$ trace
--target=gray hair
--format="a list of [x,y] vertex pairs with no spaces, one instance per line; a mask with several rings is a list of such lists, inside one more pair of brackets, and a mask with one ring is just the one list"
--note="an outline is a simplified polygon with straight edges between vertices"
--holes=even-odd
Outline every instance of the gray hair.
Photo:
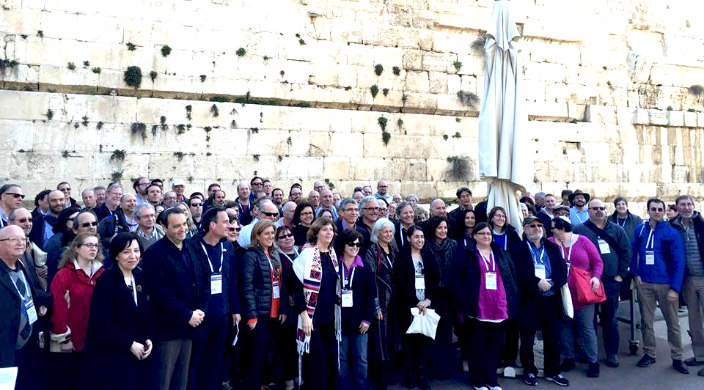
[[106,190],[106,192],[112,192],[114,189],[120,187],[118,188],[123,189],[123,186],[119,183],[111,183]]
[[[28,212],[30,211],[25,208],[21,207],[18,207],[18,208],[10,210],[10,211],[8,215],[8,220],[10,221],[14,221],[16,218],[16,213],[23,210]],[[30,213],[31,215],[31,212]]]
[[[374,243],[378,243],[379,239],[379,235],[381,231],[387,227],[391,227],[392,233],[396,232],[395,231],[395,225],[387,218],[379,218],[375,223],[372,228],[370,240]],[[389,244],[396,250],[396,244],[393,238]]]
[[338,209],[342,210],[349,204],[353,204],[357,205],[357,202],[352,198],[343,198],[339,203]]
[[155,213],[156,213],[154,206],[148,203],[141,203],[136,209],[134,213],[135,213],[136,218],[140,218],[142,217],[142,213],[141,210],[145,208],[146,208]]
[[406,201],[413,201],[418,202],[419,200],[419,198],[414,194],[410,194],[406,197]]
[[92,188],[88,188],[84,189],[81,193],[82,197],[83,196],[88,192],[92,192],[93,193],[96,191]]
[[377,203],[377,199],[372,195],[369,195],[364,197],[360,200],[359,205],[363,206],[367,203],[372,202],[374,202],[376,207]]
[[285,202],[282,208],[282,211],[287,211],[287,210],[292,208],[295,209],[297,205],[295,202],[291,201],[286,201],[288,202]]

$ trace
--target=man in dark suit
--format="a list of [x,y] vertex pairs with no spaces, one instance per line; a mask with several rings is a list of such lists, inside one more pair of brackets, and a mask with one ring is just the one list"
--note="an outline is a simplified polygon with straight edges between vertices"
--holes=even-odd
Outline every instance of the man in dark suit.
[[165,228],[165,236],[155,243],[145,252],[143,262],[144,282],[152,307],[155,335],[155,355],[159,389],[186,390],[194,329],[204,321],[210,294],[210,269],[204,269],[199,259],[195,258],[184,244],[188,227],[185,213],[177,207],[163,211],[161,218]]
[[26,248],[26,239],[25,234],[19,226],[9,226],[0,230],[0,278],[0,307],[8,308],[0,311],[0,321],[3,325],[0,329],[0,367],[18,367],[18,373],[16,385],[17,389],[32,388],[38,388],[39,369],[37,363],[40,353],[40,339],[37,328],[36,323],[40,316],[46,315],[50,296],[39,289],[35,289],[29,273],[19,260],[23,255]]

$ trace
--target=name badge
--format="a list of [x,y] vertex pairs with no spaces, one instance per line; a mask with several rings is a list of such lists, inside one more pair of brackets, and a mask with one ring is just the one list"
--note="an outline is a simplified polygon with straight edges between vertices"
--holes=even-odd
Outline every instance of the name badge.
[[653,265],[655,264],[655,260],[654,251],[647,251],[645,252],[646,256],[645,265]]
[[497,280],[496,273],[494,272],[487,272],[485,275],[485,288],[488,290],[497,290]]
[[546,279],[546,270],[545,265],[539,264],[540,265],[535,265],[535,276],[541,280]]
[[273,299],[280,299],[280,290],[279,281],[274,281],[272,285],[273,295]]
[[34,323],[38,320],[38,315],[32,299],[29,299],[23,303],[28,316],[28,321],[31,326]]
[[345,308],[353,307],[353,294],[352,290],[343,290],[342,293],[342,307]]
[[211,295],[222,294],[222,275],[220,274],[213,274],[210,278],[210,285]]
[[602,239],[598,239],[598,243],[601,255],[602,254],[609,254],[611,253],[609,245],[606,241]]
[[425,282],[424,275],[415,275],[415,289],[418,290],[425,290]]

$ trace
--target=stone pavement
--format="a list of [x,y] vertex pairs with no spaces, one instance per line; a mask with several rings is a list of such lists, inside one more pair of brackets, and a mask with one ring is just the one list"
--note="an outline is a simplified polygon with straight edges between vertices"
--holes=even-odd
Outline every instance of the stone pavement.
[[[570,389],[596,389],[641,390],[656,389],[697,390],[704,389],[704,377],[697,376],[698,369],[704,366],[690,368],[690,375],[683,375],[678,373],[671,368],[671,362],[666,333],[666,324],[659,315],[660,320],[656,321],[655,328],[657,340],[657,363],[649,368],[640,368],[635,365],[641,356],[641,348],[637,355],[630,355],[629,348],[630,328],[627,323],[620,322],[620,350],[621,366],[617,368],[609,368],[603,362],[605,357],[599,334],[600,346],[601,377],[593,379],[585,376],[586,365],[578,365],[577,369],[563,375],[570,380]],[[499,382],[504,390],[526,390],[531,388],[546,389],[556,389],[561,388],[540,378],[537,387],[531,387],[524,384],[519,376],[518,378],[500,378]],[[433,382],[432,390],[450,390],[471,388],[468,384],[466,374],[457,376],[454,380],[445,382]],[[680,321],[683,338],[684,352],[684,359],[692,357],[691,341],[687,333],[688,327],[687,313],[680,313]],[[389,388],[397,390],[405,389],[404,385],[397,385]],[[640,330],[637,330],[637,340],[641,339]]]

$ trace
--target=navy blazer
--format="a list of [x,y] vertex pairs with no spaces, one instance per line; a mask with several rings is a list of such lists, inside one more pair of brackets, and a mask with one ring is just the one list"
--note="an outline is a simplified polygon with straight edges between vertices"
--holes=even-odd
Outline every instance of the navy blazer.
[[192,314],[196,309],[200,309],[207,314],[207,306],[210,296],[210,268],[203,269],[201,262],[198,258],[194,257],[185,241],[181,251],[165,236],[152,245],[144,254],[142,262],[143,273],[145,281],[144,285],[149,296],[152,308],[154,327],[156,338],[163,341],[192,337],[193,328],[188,324]]

